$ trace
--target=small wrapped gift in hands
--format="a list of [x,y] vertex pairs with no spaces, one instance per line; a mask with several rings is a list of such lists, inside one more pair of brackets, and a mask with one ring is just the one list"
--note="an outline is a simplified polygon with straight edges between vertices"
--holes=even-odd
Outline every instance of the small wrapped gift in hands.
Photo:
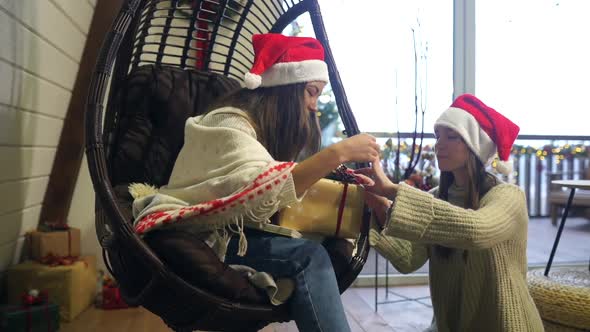
[[341,165],[326,178],[322,179],[309,188],[302,201],[280,211],[279,216],[279,225],[305,233],[314,233],[322,235],[343,238],[356,238],[361,229],[364,207],[364,197],[365,193],[362,184],[369,184],[368,179]]

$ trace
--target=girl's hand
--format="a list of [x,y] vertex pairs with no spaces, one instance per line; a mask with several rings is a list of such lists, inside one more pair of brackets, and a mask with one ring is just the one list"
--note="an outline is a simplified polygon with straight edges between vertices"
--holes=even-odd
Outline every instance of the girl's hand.
[[388,208],[389,208],[392,202],[386,198],[382,196],[376,195],[366,191],[365,196],[365,201],[367,205],[372,211],[375,215],[375,218],[380,228],[383,229],[387,223],[386,216]]
[[[370,162],[379,158],[379,147],[374,137],[367,134],[360,134],[343,140],[324,149],[302,161],[295,166],[291,172],[292,173],[297,195],[301,195],[316,182],[343,163],[350,162]],[[367,186],[373,185],[373,181],[369,178],[365,177],[357,177],[360,183]]]
[[361,174],[369,177],[374,180],[374,185],[366,188],[366,190],[377,195],[384,196],[393,199],[397,191],[397,185],[390,181],[382,169],[380,160],[377,160],[372,163],[372,168],[362,168],[354,171],[356,173]]
[[359,134],[343,140],[331,146],[331,147],[338,157],[340,164],[350,162],[371,162],[378,159],[380,154],[380,148],[376,141],[376,138],[367,134]]
[[369,177],[361,174],[356,174],[355,172],[354,176],[358,184],[368,187],[373,186],[375,183],[375,181]]

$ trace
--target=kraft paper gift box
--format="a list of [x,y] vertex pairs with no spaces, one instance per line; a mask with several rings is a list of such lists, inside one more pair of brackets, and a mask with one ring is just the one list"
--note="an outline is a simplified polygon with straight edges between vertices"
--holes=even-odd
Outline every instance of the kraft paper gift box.
[[60,318],[69,322],[94,302],[96,291],[97,272],[96,267],[96,258],[92,256],[84,256],[71,265],[48,266],[34,261],[29,261],[9,267],[6,272],[7,299],[10,304],[20,304],[22,295],[33,289],[47,292],[49,296],[49,301],[60,306]]
[[31,258],[38,261],[49,255],[59,256],[60,257],[71,256],[75,257],[80,256],[80,248],[81,244],[80,239],[80,229],[70,227],[68,230],[59,230],[43,232],[39,231],[33,231],[29,233],[29,251]]
[[315,233],[327,236],[333,236],[343,238],[357,238],[361,228],[364,204],[364,187],[353,184],[347,184],[334,180],[322,179],[309,188],[302,201],[280,211],[278,225],[306,233]]

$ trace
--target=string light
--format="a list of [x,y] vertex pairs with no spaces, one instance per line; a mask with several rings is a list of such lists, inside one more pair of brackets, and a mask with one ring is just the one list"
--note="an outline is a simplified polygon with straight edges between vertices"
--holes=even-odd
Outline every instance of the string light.
[[590,147],[582,144],[574,145],[570,144],[566,144],[562,146],[555,146],[547,145],[539,148],[528,146],[513,145],[512,156],[518,157],[526,154],[533,155],[542,160],[553,156],[557,161],[572,158],[585,158],[590,156]]

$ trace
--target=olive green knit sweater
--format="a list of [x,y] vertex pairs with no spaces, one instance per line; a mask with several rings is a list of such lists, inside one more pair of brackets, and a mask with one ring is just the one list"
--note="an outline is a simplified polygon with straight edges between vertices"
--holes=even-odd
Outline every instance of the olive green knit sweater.
[[[388,216],[388,224],[381,234],[372,229],[370,235],[370,243],[402,273],[409,273],[419,269],[429,258],[430,288],[435,320],[431,329],[438,332],[457,331],[543,331],[543,326],[537,309],[528,291],[526,279],[527,267],[526,251],[528,218],[524,193],[516,186],[508,184],[495,185],[481,200],[479,210],[462,209],[464,193],[453,185],[449,191],[449,202],[437,199],[433,195],[402,184],[399,188],[393,208]],[[434,243],[457,249],[447,258],[431,253]]]

